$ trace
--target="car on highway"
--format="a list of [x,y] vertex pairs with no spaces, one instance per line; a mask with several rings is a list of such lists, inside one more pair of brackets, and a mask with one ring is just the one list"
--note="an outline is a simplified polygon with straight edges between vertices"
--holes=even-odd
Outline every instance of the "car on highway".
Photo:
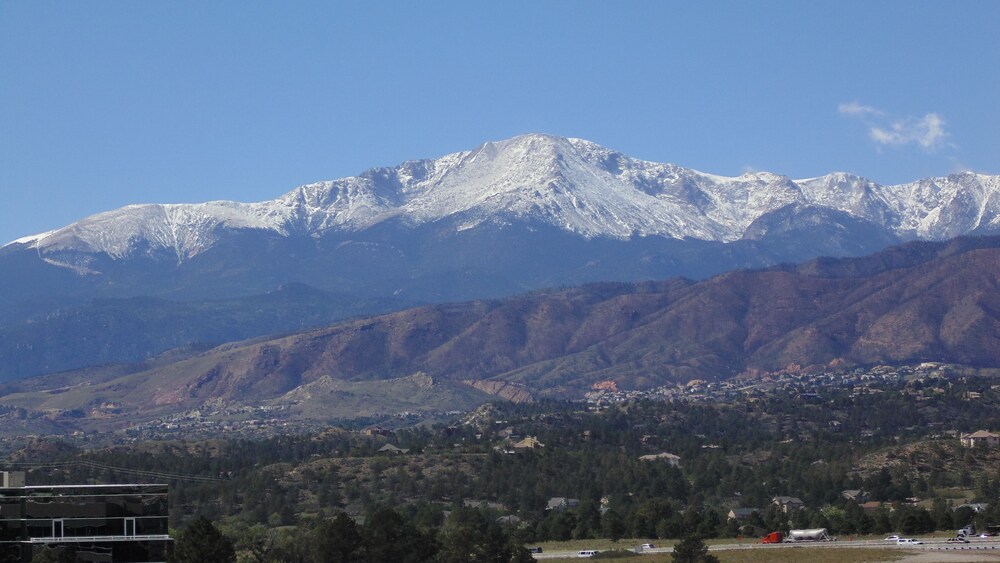
[[890,541],[895,542],[899,540],[901,536],[896,535],[892,535],[885,538],[885,541]]
[[596,550],[582,550],[578,552],[577,557],[582,558],[588,558],[596,556],[600,552]]
[[899,538],[897,541],[897,545],[921,545],[924,543],[921,541],[909,538]]
[[969,540],[968,540],[963,537],[958,537],[954,538],[951,538],[946,541],[946,543],[970,543]]
[[654,549],[655,547],[655,545],[650,543],[645,543],[640,546],[641,549]]

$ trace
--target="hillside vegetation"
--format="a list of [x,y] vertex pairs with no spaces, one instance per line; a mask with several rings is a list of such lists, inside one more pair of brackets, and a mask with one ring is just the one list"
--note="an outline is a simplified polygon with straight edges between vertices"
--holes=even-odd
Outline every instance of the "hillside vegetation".
[[[376,516],[405,523],[408,541],[429,541],[438,551],[454,548],[447,535],[471,525],[490,550],[550,540],[605,538],[755,537],[777,529],[826,527],[834,535],[947,532],[973,521],[980,528],[1000,522],[1000,450],[961,447],[958,436],[965,431],[1000,428],[1000,386],[997,379],[918,369],[903,378],[868,379],[865,385],[788,387],[787,392],[732,399],[636,400],[601,406],[551,401],[490,404],[440,425],[416,427],[371,426],[368,432],[337,428],[258,439],[173,440],[86,448],[59,439],[6,440],[5,466],[25,468],[33,484],[126,480],[142,470],[144,478],[171,482],[171,523],[181,527],[201,514],[222,523],[238,544],[254,533],[270,539],[272,547],[303,542],[346,513],[363,530]],[[772,500],[782,496],[801,498],[803,508],[784,513]],[[730,508],[757,508],[757,512],[741,522],[726,519]],[[639,457],[666,452],[679,456],[679,465]],[[866,509],[843,493],[860,490],[875,506]],[[529,435],[543,445],[518,452],[513,445]],[[559,497],[580,501],[563,509],[550,507]],[[987,509],[976,513],[967,503],[983,503]],[[406,452],[380,452],[388,443]],[[270,561],[287,561],[274,553]]]
[[[594,284],[576,288],[532,293],[507,299],[421,307],[272,339],[225,345],[175,362],[143,367],[127,375],[51,393],[12,388],[0,403],[38,412],[87,412],[108,401],[118,405],[119,420],[128,422],[218,404],[295,405],[296,416],[309,418],[328,411],[340,418],[371,413],[427,410],[437,398],[452,397],[461,408],[486,401],[490,392],[521,400],[543,397],[579,398],[596,383],[611,380],[621,389],[644,389],[696,380],[718,381],[749,373],[814,370],[934,361],[990,368],[1000,363],[1000,237],[979,237],[940,243],[911,243],[860,259],[823,259],[797,266],[728,273],[702,282],[679,279],[635,284]],[[426,392],[384,394],[365,382],[404,381],[415,375],[429,378]]]

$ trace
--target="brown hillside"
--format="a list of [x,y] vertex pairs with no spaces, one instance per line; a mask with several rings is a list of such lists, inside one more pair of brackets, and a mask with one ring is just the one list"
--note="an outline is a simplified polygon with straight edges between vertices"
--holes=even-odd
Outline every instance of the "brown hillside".
[[906,245],[863,259],[822,260],[794,268],[734,272],[697,283],[684,280],[637,284],[596,284],[572,289],[535,293],[504,300],[422,307],[268,341],[223,347],[183,361],[92,387],[90,396],[126,395],[133,405],[181,405],[214,399],[255,400],[276,398],[318,379],[363,382],[425,373],[437,382],[475,382],[478,390],[512,389],[486,381],[518,383],[525,394],[578,394],[598,381],[613,380],[622,388],[643,388],[680,380],[729,378],[750,368],[769,371],[798,366],[938,361],[1000,367],[1000,237],[985,237],[940,244],[920,243]]

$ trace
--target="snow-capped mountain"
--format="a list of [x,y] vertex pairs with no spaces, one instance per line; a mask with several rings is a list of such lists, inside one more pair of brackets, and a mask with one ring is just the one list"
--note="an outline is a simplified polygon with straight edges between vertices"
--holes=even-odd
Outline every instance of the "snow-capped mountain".
[[[802,180],[765,172],[726,177],[631,158],[587,141],[543,135],[527,135],[430,160],[408,161],[396,167],[372,169],[359,176],[301,186],[272,201],[245,203],[219,201],[197,204],[134,205],[92,216],[61,229],[20,239],[0,248],[0,380],[111,362],[135,362],[172,348],[246,338],[322,324],[362,313],[383,312],[406,305],[502,297],[539,289],[596,282],[630,282],[683,277],[701,279],[730,270],[805,261],[818,256],[861,256],[908,239],[935,239],[1000,231],[1000,183],[997,176],[961,174],[891,186],[843,173]],[[422,341],[424,329],[415,325],[400,349]]]
[[747,173],[737,177],[722,177],[676,166],[637,160],[585,140],[535,134],[484,144],[472,151],[455,153],[433,160],[410,161],[393,168],[375,168],[358,176],[301,186],[274,200],[256,203],[212,202],[197,204],[134,205],[95,215],[58,230],[20,239],[9,245],[33,249],[53,264],[82,268],[80,262],[59,258],[66,253],[102,253],[116,260],[140,254],[169,256],[182,263],[212,248],[230,232],[256,230],[282,237],[306,236],[317,240],[328,235],[360,232],[393,219],[410,228],[444,221],[456,232],[487,224],[499,226],[526,221],[546,225],[585,239],[603,238],[627,240],[642,236],[730,243],[762,231],[750,227],[778,210],[821,208],[875,226],[900,239],[942,239],[968,233],[1000,229],[1000,177],[966,173],[889,186],[842,172],[802,181],[767,172]]

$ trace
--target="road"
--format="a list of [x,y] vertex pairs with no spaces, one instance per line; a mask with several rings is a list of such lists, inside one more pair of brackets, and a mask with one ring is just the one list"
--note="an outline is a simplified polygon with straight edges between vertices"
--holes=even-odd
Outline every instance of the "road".
[[[902,546],[882,540],[841,540],[829,542],[804,542],[773,544],[764,544],[745,542],[730,544],[717,544],[708,546],[710,551],[744,550],[749,549],[758,550],[816,548],[877,548],[905,550],[919,554],[917,557],[905,559],[915,563],[921,561],[941,561],[947,559],[955,559],[963,561],[980,560],[986,561],[995,560],[1000,561],[1000,538],[993,537],[988,539],[973,539],[967,544],[957,544],[947,543],[946,539],[937,538],[919,539],[924,544]],[[553,551],[534,555],[535,560],[577,558],[577,551]],[[642,554],[664,554],[674,552],[672,547],[645,549]],[[958,556],[954,558],[949,555]]]

